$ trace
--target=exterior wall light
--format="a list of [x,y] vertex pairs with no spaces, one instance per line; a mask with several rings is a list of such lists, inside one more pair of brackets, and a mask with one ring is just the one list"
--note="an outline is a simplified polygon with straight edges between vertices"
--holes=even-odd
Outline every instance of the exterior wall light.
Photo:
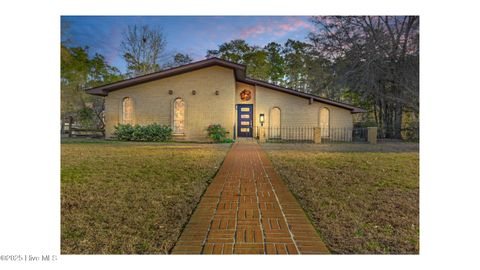
[[261,126],[263,126],[265,121],[265,117],[264,114],[260,114],[259,119],[260,124],[261,122]]

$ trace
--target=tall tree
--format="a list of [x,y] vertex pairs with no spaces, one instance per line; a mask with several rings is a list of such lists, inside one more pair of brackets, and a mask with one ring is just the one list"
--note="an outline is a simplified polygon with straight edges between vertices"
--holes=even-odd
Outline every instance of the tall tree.
[[124,60],[127,62],[128,75],[133,77],[157,71],[160,69],[159,59],[164,51],[166,46],[166,40],[161,30],[159,29],[151,29],[148,25],[136,26],[138,25],[128,26],[127,31],[123,35],[123,39],[121,46]]
[[74,116],[80,121],[87,125],[95,126],[101,128],[103,127],[103,121],[102,116],[104,104],[103,98],[89,95],[84,92],[85,89],[117,81],[123,79],[118,69],[107,64],[103,56],[97,53],[93,57],[89,56],[88,47],[70,47],[65,44],[61,44],[61,112],[62,117],[69,116]]
[[191,56],[187,54],[176,53],[174,57],[174,63],[177,65],[184,65],[193,62],[193,60]]
[[187,64],[193,62],[193,60],[191,56],[187,54],[177,53],[173,56],[173,60],[167,63],[164,67],[167,68],[171,68]]
[[309,55],[306,60],[307,65],[306,74],[307,92],[317,95],[325,97],[336,100],[342,99],[342,95],[344,90],[341,85],[337,84],[336,77],[335,67],[335,63],[319,55],[316,55],[310,51],[308,53]]
[[247,75],[250,77],[261,80],[269,80],[269,72],[270,68],[267,59],[267,52],[261,48],[257,46],[251,46],[243,40],[232,40],[232,41],[221,44],[217,50],[207,50],[207,58],[212,57],[217,57],[229,61],[237,63],[247,65]]
[[308,87],[308,65],[310,61],[310,56],[309,52],[311,47],[311,45],[304,42],[289,39],[285,44],[283,51],[285,66],[286,86],[290,88],[296,89],[303,92],[310,92],[310,89]]
[[238,40],[233,40],[229,42],[226,42],[220,45],[218,49],[214,50],[207,50],[207,58],[215,57],[240,64],[245,64],[245,54],[251,53],[252,47],[246,43],[245,40],[241,40],[237,39]]
[[309,37],[317,54],[336,62],[338,74],[342,74],[340,80],[351,91],[355,92],[364,100],[369,100],[372,105],[372,111],[378,125],[387,131],[386,136],[397,138],[401,137],[402,119],[405,110],[409,110],[419,115],[419,18],[415,16],[370,16],[336,17],[328,16],[326,17],[315,17],[311,20],[317,27],[317,31],[310,33]]
[[270,78],[270,73],[271,69],[270,64],[267,59],[269,53],[257,46],[253,46],[249,52],[244,55],[244,61],[247,66],[247,72],[248,76],[259,80],[268,81]]
[[275,42],[271,42],[264,47],[264,49],[267,53],[267,60],[269,68],[269,81],[272,83],[281,85],[284,83],[285,75],[285,62],[282,53],[282,45]]

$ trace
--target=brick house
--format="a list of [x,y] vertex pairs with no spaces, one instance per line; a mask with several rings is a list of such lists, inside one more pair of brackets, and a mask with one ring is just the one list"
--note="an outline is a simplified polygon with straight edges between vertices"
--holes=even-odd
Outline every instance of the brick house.
[[[115,126],[120,123],[143,124],[156,123],[170,125],[173,129],[176,140],[206,140],[206,128],[212,124],[220,124],[227,129],[229,137],[255,137],[260,126],[269,132],[268,136],[288,137],[288,128],[303,127],[322,127],[322,136],[328,137],[330,128],[352,129],[353,125],[352,114],[365,112],[363,109],[317,96],[300,92],[265,82],[246,78],[246,66],[215,58],[211,58],[178,67],[105,85],[87,90],[88,94],[103,96],[105,100],[105,110],[106,138],[113,136]],[[345,140],[352,139],[347,136]]]

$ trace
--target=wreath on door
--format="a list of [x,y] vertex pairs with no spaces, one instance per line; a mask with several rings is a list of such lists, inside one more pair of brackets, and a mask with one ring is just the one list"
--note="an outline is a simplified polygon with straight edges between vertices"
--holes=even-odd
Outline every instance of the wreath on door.
[[242,101],[249,101],[251,98],[251,91],[246,89],[245,89],[240,93],[240,97]]

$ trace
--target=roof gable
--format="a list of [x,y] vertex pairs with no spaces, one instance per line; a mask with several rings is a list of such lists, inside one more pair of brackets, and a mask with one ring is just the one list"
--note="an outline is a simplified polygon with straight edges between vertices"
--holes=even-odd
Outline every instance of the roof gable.
[[113,91],[131,86],[177,75],[189,72],[208,67],[215,66],[220,66],[233,69],[236,79],[239,80],[245,79],[245,66],[241,65],[231,62],[216,58],[210,58],[205,60],[195,62],[161,71],[148,74],[136,77],[89,89],[86,90],[87,93],[95,95],[106,96],[108,95],[108,92]]

